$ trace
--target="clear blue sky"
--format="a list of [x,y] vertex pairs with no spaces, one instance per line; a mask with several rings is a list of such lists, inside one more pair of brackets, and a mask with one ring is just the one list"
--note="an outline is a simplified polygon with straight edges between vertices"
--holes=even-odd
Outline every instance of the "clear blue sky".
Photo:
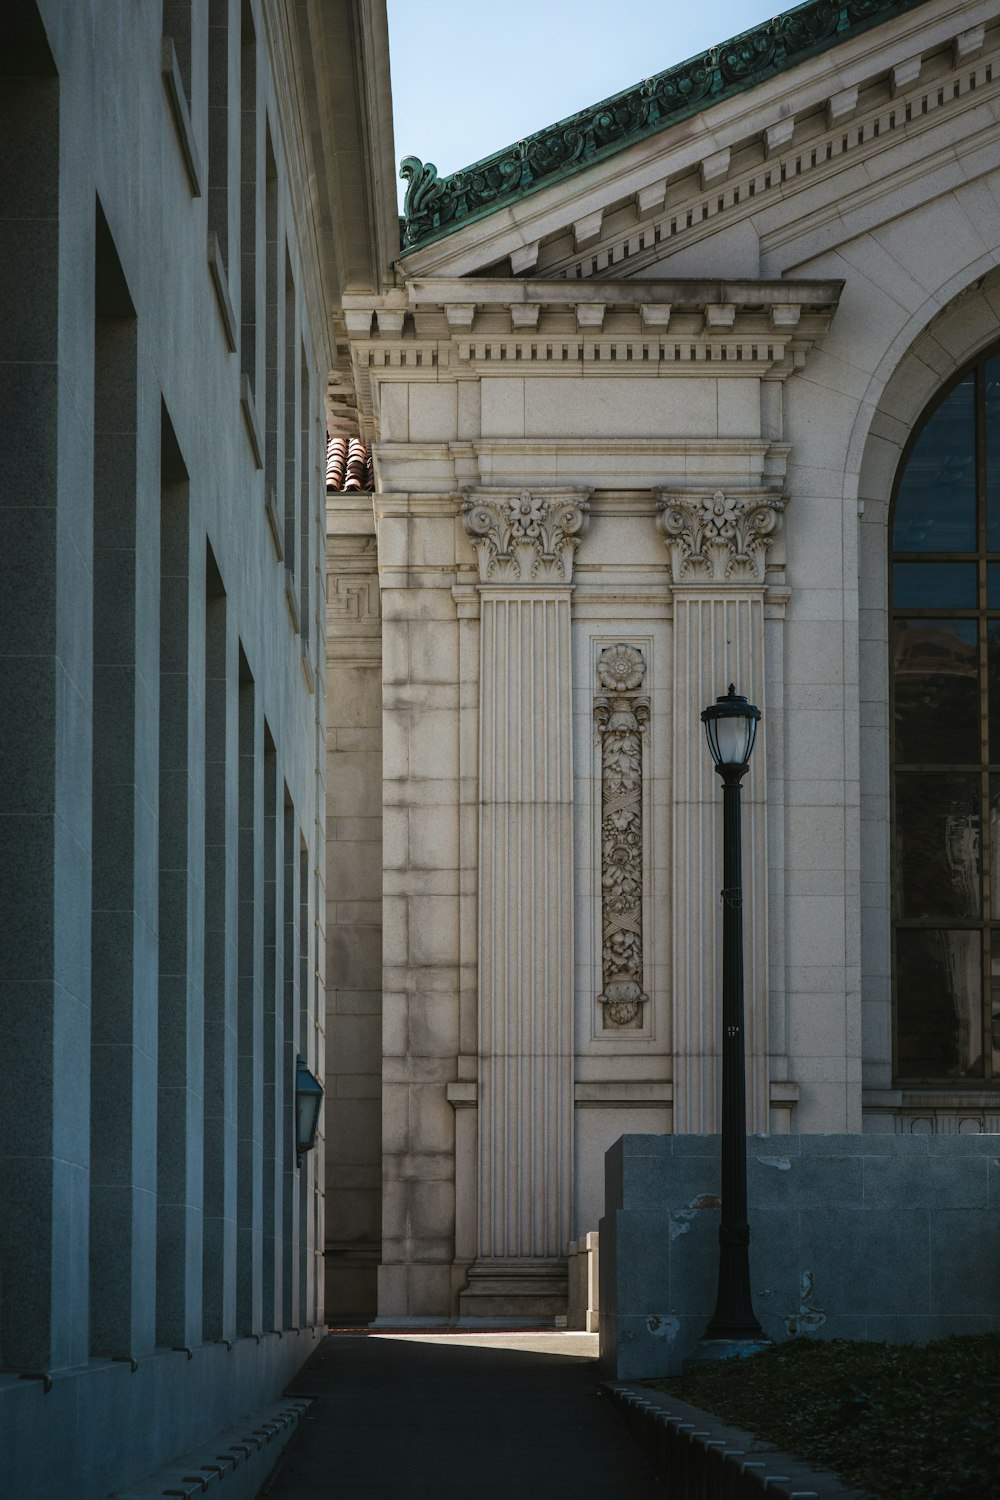
[[396,155],[434,162],[443,176],[763,21],[783,10],[781,0],[506,0],[497,6],[484,0],[387,0],[389,23]]

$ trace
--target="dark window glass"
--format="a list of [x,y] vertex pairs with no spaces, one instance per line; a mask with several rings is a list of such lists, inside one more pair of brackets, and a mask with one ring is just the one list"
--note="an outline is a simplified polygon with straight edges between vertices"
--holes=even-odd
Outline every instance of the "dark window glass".
[[975,372],[971,372],[939,404],[925,424],[911,452],[897,493],[892,544],[896,552],[973,552],[976,548],[976,516],[974,414]]
[[976,929],[897,928],[896,938],[897,1032],[897,1071],[900,1078],[909,1081],[941,1079],[981,1079],[984,1073],[982,1050],[982,973],[980,932]]
[[1000,1084],[1000,352],[978,360],[923,420],[898,477],[892,525],[890,666],[892,685],[894,1067],[899,1082]]
[[987,518],[987,549],[992,552],[1000,552],[1000,355],[996,355],[985,362],[984,387]]
[[900,775],[896,780],[895,827],[897,916],[910,918],[979,918],[981,902],[980,854],[980,787],[977,773],[958,775]]
[[893,566],[893,603],[896,608],[920,609],[924,608],[975,609],[977,604],[977,571],[975,562],[939,562],[897,563]]
[[987,636],[988,696],[989,727],[989,759],[991,763],[1000,762],[1000,620],[991,620],[988,625]]
[[980,761],[980,722],[976,620],[944,618],[895,619],[893,630],[895,757],[899,764],[971,764]]
[[989,917],[1000,922],[1000,880],[996,877],[1000,869],[1000,775],[992,774],[989,778],[989,790],[987,810],[988,851],[989,867],[994,873],[991,882],[991,897]]
[[993,928],[991,935],[989,1012],[988,1023],[988,1041],[992,1077],[1000,1076],[1000,928]]

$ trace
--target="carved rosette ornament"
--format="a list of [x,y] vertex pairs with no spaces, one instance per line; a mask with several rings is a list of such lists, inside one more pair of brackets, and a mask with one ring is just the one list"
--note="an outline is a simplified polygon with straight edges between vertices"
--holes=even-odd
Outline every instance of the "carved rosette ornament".
[[659,523],[669,544],[673,582],[744,583],[764,583],[767,553],[778,529],[783,509],[783,501],[775,495],[729,495],[718,489],[710,496],[685,497],[665,496],[659,500]]
[[623,1027],[633,1025],[640,1016],[642,1003],[648,999],[643,988],[642,919],[643,873],[642,784],[642,739],[649,722],[649,698],[636,692],[643,682],[646,666],[641,652],[633,646],[618,644],[603,651],[597,664],[597,675],[607,694],[595,697],[595,722],[601,742],[602,770],[601,875],[602,897],[602,995],[606,1026]]
[[581,496],[550,496],[525,490],[514,496],[495,499],[479,497],[466,499],[461,506],[462,522],[476,552],[481,583],[568,583],[572,580],[573,559],[588,520],[588,500]]

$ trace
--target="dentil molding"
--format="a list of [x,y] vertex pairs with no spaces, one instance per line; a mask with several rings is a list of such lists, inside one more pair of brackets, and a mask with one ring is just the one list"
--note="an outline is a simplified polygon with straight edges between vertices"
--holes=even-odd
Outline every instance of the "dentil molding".
[[712,495],[660,495],[658,522],[668,543],[673,582],[764,583],[767,554],[779,530],[785,501],[776,494],[733,495],[717,489]]
[[461,505],[462,522],[475,550],[481,583],[570,583],[572,578],[574,556],[588,521],[589,495],[585,492],[525,490],[515,494],[469,494]]

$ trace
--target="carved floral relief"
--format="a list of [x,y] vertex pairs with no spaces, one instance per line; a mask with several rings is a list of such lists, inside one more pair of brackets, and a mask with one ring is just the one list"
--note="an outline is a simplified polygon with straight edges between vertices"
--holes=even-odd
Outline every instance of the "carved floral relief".
[[731,496],[719,489],[710,496],[681,497],[665,496],[659,502],[659,523],[669,543],[673,582],[764,582],[767,554],[780,522],[784,502],[775,496],[745,495]]
[[645,676],[645,661],[639,649],[622,643],[603,650],[597,666],[598,679],[608,693],[595,697],[595,722],[601,742],[602,808],[601,843],[602,935],[602,1000],[606,1027],[632,1026],[641,1016],[641,1004],[648,999],[643,987],[642,904],[643,892],[642,755],[643,737],[649,722],[649,698],[636,692]]
[[494,499],[478,497],[467,499],[461,506],[463,524],[475,548],[481,582],[540,582],[567,583],[572,579],[573,558],[587,523],[587,500],[579,496],[544,496],[525,490],[516,495]]

